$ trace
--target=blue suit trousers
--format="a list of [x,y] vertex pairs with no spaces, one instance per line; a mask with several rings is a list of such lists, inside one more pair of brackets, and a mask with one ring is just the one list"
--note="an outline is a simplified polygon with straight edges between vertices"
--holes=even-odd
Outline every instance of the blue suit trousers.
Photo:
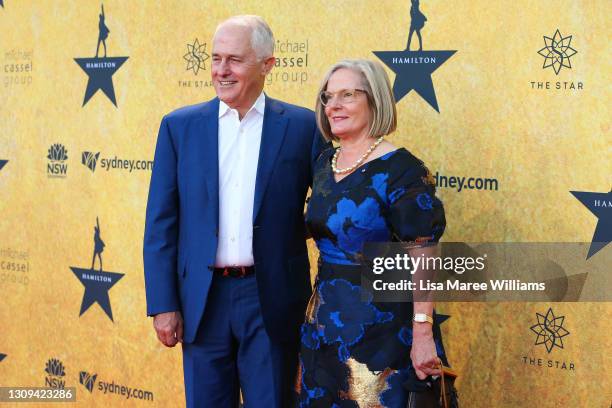
[[293,406],[296,400],[294,387],[298,363],[298,345],[272,341],[264,328],[255,274],[243,278],[223,277],[215,275],[210,288],[204,314],[194,342],[183,344],[183,361],[187,407],[226,407],[231,408],[239,406],[239,392],[242,391],[244,408],[277,408]]

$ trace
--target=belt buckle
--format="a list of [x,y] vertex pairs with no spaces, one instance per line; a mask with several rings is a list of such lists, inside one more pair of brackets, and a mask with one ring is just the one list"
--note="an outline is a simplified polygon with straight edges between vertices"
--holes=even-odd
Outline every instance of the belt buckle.
[[225,267],[223,272],[223,276],[226,277],[241,278],[245,276],[246,274],[244,265],[240,267]]

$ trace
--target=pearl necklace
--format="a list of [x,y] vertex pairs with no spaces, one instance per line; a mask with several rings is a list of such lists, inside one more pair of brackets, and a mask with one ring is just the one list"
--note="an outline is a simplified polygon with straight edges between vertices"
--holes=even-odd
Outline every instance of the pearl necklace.
[[384,136],[380,136],[368,149],[355,163],[354,165],[346,168],[342,169],[337,168],[337,161],[339,154],[341,150],[341,146],[336,150],[332,158],[331,165],[332,169],[335,174],[340,174],[349,173],[353,171],[363,163],[363,162],[375,149],[384,139]]

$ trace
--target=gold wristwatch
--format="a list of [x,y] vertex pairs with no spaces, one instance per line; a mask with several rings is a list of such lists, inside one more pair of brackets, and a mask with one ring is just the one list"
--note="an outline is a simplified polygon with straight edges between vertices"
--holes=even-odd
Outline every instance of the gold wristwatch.
[[413,317],[413,321],[419,323],[429,323],[433,325],[433,318],[430,316],[424,313],[415,313]]

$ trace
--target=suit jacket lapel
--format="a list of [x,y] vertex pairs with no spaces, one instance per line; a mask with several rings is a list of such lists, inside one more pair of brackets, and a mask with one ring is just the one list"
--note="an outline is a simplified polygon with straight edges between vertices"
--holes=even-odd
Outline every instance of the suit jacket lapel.
[[284,108],[275,100],[266,96],[266,103],[265,107],[260,148],[257,171],[253,213],[253,223],[256,219],[268,184],[275,165],[278,153],[285,137],[285,131],[287,124],[287,119],[283,115]]
[[201,135],[201,139],[203,142],[202,147],[198,154],[201,154],[203,166],[204,176],[210,201],[214,205],[216,228],[218,228],[219,218],[219,169],[218,146],[218,122],[219,102],[219,98],[215,98],[205,105],[199,126],[198,125],[197,130]]

